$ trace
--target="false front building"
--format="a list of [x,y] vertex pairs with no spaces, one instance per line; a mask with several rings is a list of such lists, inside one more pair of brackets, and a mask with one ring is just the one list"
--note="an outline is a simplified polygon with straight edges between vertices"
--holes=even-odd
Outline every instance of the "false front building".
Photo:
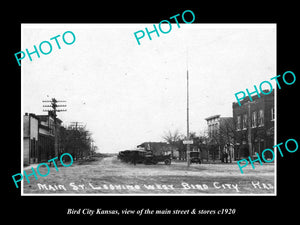
[[221,117],[221,115],[215,115],[209,117],[205,119],[207,121],[208,129],[208,146],[207,159],[218,160],[219,158],[222,162],[224,159],[224,155],[225,151],[228,155],[230,160],[231,161],[234,154],[233,143],[233,137],[234,133],[233,132],[234,128],[233,119],[232,117]]

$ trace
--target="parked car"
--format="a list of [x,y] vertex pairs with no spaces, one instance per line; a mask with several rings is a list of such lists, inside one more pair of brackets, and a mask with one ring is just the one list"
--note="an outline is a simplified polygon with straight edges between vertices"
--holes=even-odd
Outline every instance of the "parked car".
[[190,154],[190,163],[196,163],[201,164],[200,153],[201,152],[195,151],[191,151]]
[[171,154],[167,155],[153,155],[152,152],[149,151],[145,156],[144,160],[144,164],[157,164],[159,162],[163,162],[167,165],[170,165],[171,163]]

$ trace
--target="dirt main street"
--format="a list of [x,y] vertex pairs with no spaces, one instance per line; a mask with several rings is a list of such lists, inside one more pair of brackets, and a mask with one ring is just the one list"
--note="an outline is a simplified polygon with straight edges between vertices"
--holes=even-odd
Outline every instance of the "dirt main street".
[[[45,177],[38,177],[36,181],[33,175],[29,177],[30,183],[28,183],[24,177],[23,184],[23,194],[105,194],[109,195],[114,194],[130,194],[134,195],[147,194],[159,194],[163,195],[174,194],[199,194],[203,195],[208,194],[272,194],[275,192],[274,177],[274,164],[267,164],[261,165],[256,162],[254,170],[249,164],[244,170],[244,174],[241,173],[236,163],[228,164],[191,164],[190,168],[187,167],[185,162],[174,162],[170,165],[159,164],[155,165],[149,165],[139,164],[135,165],[122,162],[115,157],[107,157],[105,158],[96,158],[96,160],[91,162],[74,162],[72,166],[68,167],[58,167],[59,171],[56,171],[54,167],[51,167],[49,175]],[[39,169],[41,174],[47,174],[47,168],[42,165]],[[27,168],[28,174],[32,172]]]

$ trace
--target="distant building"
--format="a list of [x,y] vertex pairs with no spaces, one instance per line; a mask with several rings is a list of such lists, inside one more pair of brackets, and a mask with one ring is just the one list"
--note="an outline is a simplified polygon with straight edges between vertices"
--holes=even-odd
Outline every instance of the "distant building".
[[234,128],[233,119],[232,117],[221,117],[221,115],[215,115],[209,117],[205,119],[207,121],[208,129],[208,146],[209,146],[207,150],[210,151],[206,154],[210,155],[207,157],[214,160],[217,159],[221,159],[223,162],[222,158],[224,153],[227,152],[229,155],[229,157],[233,157],[233,149],[232,144],[233,132],[232,132]]
[[[258,95],[252,96],[251,97],[253,101],[250,101],[248,96],[244,98],[241,102],[241,106],[236,102],[232,103],[233,111],[233,116],[236,129],[236,136],[235,134],[236,142],[236,149],[237,149],[235,157],[238,158],[243,158],[249,156],[250,153],[249,148],[250,145],[252,149],[252,155],[255,155],[256,151],[261,156],[262,151],[267,148],[272,149],[274,145],[274,123],[275,119],[274,96],[274,89],[270,94],[266,95],[260,94],[260,99]],[[267,93],[268,89],[263,92]]]

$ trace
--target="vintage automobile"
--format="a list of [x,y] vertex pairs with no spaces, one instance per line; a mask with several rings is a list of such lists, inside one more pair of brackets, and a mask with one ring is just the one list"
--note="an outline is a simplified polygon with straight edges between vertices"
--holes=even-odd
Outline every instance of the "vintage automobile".
[[167,155],[154,155],[152,151],[140,150],[126,150],[124,151],[120,151],[117,158],[124,162],[128,163],[129,162],[135,164],[139,163],[148,164],[156,164],[160,162],[164,162],[166,165],[170,165],[171,163],[171,154]]
[[190,163],[196,163],[201,164],[200,153],[201,152],[195,151],[191,151],[190,154]]
[[144,157],[144,162],[142,163],[147,164],[157,164],[159,162],[163,162],[167,165],[170,165],[171,163],[171,154],[167,155],[154,155],[153,153],[149,151]]

